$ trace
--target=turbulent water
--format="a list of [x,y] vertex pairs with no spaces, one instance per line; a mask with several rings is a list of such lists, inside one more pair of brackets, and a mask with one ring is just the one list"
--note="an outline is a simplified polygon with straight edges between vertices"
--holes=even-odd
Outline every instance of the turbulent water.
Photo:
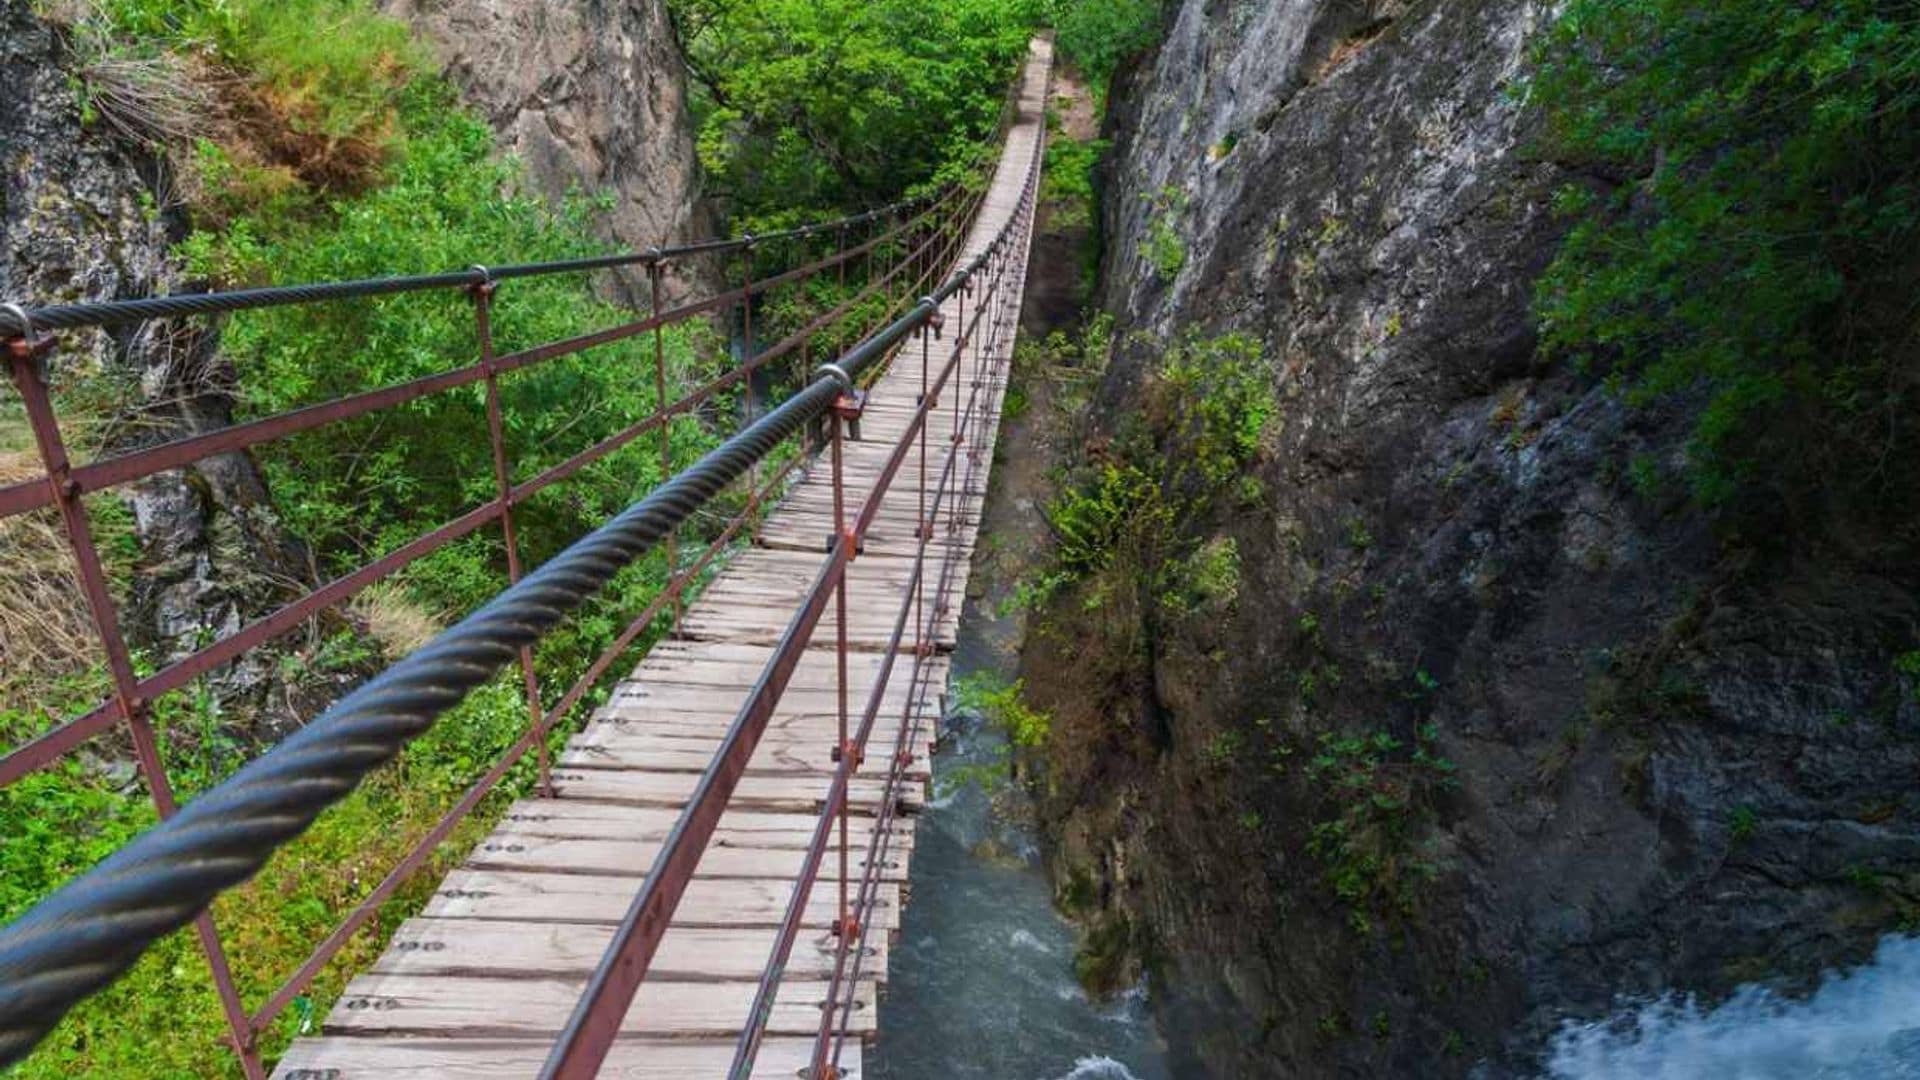
[[1814,993],[1802,999],[1787,998],[1760,986],[1745,986],[1718,1007],[1702,1008],[1689,1000],[1668,1000],[1638,1005],[1606,1022],[1568,1026],[1555,1040],[1549,1056],[1549,1078],[1564,1080],[1920,1080],[1920,938],[1885,938],[1872,962],[1852,971],[1830,973]]
[[[919,822],[911,871],[911,896],[890,965],[890,983],[880,1005],[880,1039],[867,1056],[869,1077],[902,1080],[939,1076],[1001,1080],[1161,1080],[1169,1075],[1141,992],[1110,1002],[1094,1002],[1082,991],[1073,972],[1074,936],[1071,926],[1054,911],[1033,836],[996,818],[981,787],[951,783],[956,768],[991,765],[1004,752],[1003,738],[969,715],[949,716],[945,747],[934,758],[938,796]],[[992,616],[968,604],[954,663],[957,674],[1005,664],[1003,648],[990,643]]]

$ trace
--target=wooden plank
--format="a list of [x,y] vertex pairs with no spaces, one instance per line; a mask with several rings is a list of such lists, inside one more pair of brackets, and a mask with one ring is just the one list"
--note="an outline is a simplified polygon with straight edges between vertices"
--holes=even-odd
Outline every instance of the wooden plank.
[[[611,924],[553,923],[417,918],[404,922],[371,972],[388,975],[584,979],[597,967],[617,927]],[[648,973],[648,979],[670,982],[757,981],[765,967],[778,933],[775,927],[703,928],[675,926],[665,934]],[[805,931],[792,946],[784,978],[805,980],[830,978],[838,939],[827,927]],[[883,978],[888,966],[886,935],[875,935],[866,941],[865,972]]]
[[[662,842],[680,816],[676,810],[577,800],[529,798],[515,804],[502,819],[499,834],[647,842]],[[714,835],[714,843],[734,847],[805,848],[817,819],[812,815],[759,813],[731,810],[723,815]],[[899,818],[890,829],[893,845],[910,851],[915,838],[912,823]],[[872,831],[872,821],[861,819],[850,822],[850,829],[864,844]]]
[[[585,979],[530,978],[507,980],[479,978],[368,974],[352,979],[326,1021],[322,1032],[333,1035],[432,1035],[464,1038],[553,1037],[563,1028],[585,986]],[[732,1036],[741,1030],[755,990],[755,982],[672,983],[643,982],[621,1027],[623,1033],[660,1038]],[[773,1002],[766,1030],[769,1035],[802,1036],[816,1034],[826,985],[815,981],[784,982]],[[874,1034],[876,985],[864,979],[855,990],[850,1030],[861,1037]]]
[[[539,1073],[551,1046],[547,1041],[382,1038],[329,1036],[299,1040],[290,1048],[273,1073],[275,1080],[524,1080]],[[624,1038],[615,1042],[599,1074],[605,1080],[682,1080],[726,1076],[734,1051],[733,1040],[673,1041]],[[780,1038],[763,1041],[755,1062],[752,1080],[793,1080],[809,1066],[813,1039]],[[861,1076],[862,1044],[849,1040],[843,1051],[842,1064],[849,1079]]]
[[[657,842],[549,837],[497,830],[474,848],[465,865],[478,869],[642,877],[649,873],[662,845]],[[708,878],[789,879],[797,876],[805,852],[791,848],[736,847],[716,844],[708,846],[699,864],[699,872]],[[885,880],[905,880],[907,859],[899,852],[886,859],[879,872]],[[863,873],[866,866],[865,850],[860,848],[849,858],[855,873]]]
[[[584,730],[580,738],[594,744],[625,738],[652,738],[662,740],[707,740],[716,745],[733,718],[729,715],[706,712],[660,712],[638,717],[613,713],[602,716]],[[810,713],[777,718],[771,723],[765,738],[777,746],[831,746],[838,738],[838,722],[835,716],[824,713]],[[891,747],[897,738],[900,721],[899,714],[885,709],[876,717],[872,745]],[[915,715],[922,734],[921,752],[936,726],[936,715],[930,710]],[[858,725],[858,713],[849,717],[850,728]]]
[[[683,807],[698,779],[695,774],[616,770],[561,769],[551,774],[555,791],[560,797],[597,799],[646,806]],[[826,778],[747,775],[740,780],[728,805],[732,808],[791,813],[816,813],[830,785]],[[848,802],[855,813],[876,813],[882,794],[881,783],[857,778],[849,787]],[[924,804],[924,789],[911,783],[899,795],[902,808],[912,812]]]
[[[563,751],[557,764],[569,768],[643,768],[655,771],[702,772],[708,767],[721,742],[717,736],[710,739],[669,737],[574,737]],[[833,746],[828,739],[761,741],[746,771],[754,775],[797,775],[831,777],[837,770]],[[870,737],[867,756],[855,775],[875,780],[884,779],[892,766],[890,749],[896,744],[898,725],[889,725],[890,730],[880,731],[876,722],[875,737]],[[923,749],[927,740],[924,733],[914,741],[914,761],[906,769],[907,776],[925,779],[931,775]],[[859,716],[853,716],[849,723],[850,733],[858,730]]]
[[[639,885],[639,879],[607,876],[484,871],[461,868],[450,873],[422,913],[439,918],[498,919],[539,922],[620,922]],[[675,926],[775,926],[781,921],[795,885],[791,880],[710,879],[696,874],[675,914]],[[836,916],[833,875],[822,875],[810,893],[804,926],[829,927]],[[897,884],[882,884],[869,920],[871,929],[896,929],[899,924],[899,889]]]

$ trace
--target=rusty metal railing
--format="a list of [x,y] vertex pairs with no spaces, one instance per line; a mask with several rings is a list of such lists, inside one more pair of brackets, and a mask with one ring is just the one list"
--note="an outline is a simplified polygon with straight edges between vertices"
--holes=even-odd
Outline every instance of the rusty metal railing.
[[[958,189],[847,219],[774,234],[596,258],[425,276],[0,311],[0,347],[27,412],[44,474],[0,489],[0,519],[52,506],[59,512],[112,682],[111,698],[0,756],[0,787],[47,766],[101,733],[123,724],[162,824],[0,931],[0,1067],[25,1055],[75,1002],[107,983],[158,936],[190,921],[197,929],[236,1053],[247,1076],[264,1077],[256,1040],[516,764],[534,751],[539,786],[548,787],[547,735],[670,604],[676,621],[688,591],[804,456],[795,456],[761,483],[756,465],[790,430],[745,459],[753,475],[746,504],[550,706],[543,706],[528,635],[520,635],[506,655],[484,657],[521,665],[529,726],[264,1002],[249,1012],[235,985],[222,939],[206,904],[217,892],[250,876],[271,853],[464,693],[408,704],[410,725],[381,753],[360,754],[315,795],[312,776],[252,833],[225,837],[219,857],[183,862],[177,850],[233,823],[220,815],[259,793],[261,776],[288,783],[287,762],[322,743],[350,702],[375,700],[396,674],[511,598],[550,589],[579,543],[531,575],[522,571],[512,509],[647,434],[659,430],[663,476],[672,470],[669,423],[777,359],[798,353],[804,362],[812,340],[879,295],[896,311],[895,287],[909,297],[933,279],[959,246],[972,209]],[[164,471],[478,383],[484,388],[495,497],[143,678],[136,674],[82,497]],[[42,366],[53,341],[43,331],[453,288],[471,296],[479,348],[476,364],[79,465],[69,455]],[[177,806],[150,718],[153,702],[282,635],[381,579],[497,521],[502,532],[510,589],[492,603],[185,808]],[[503,435],[499,380],[511,372],[647,333],[652,333],[657,410],[528,479],[516,482]],[[763,351],[749,351],[730,369],[668,403],[663,332],[670,325],[740,303],[749,321],[754,297],[832,270],[844,286],[848,264],[865,257],[870,278],[863,289]],[[655,305],[646,318],[500,356],[493,349],[492,305],[498,288],[515,278],[644,266]],[[834,253],[788,270],[662,311],[661,275],[674,260],[817,236],[837,239]],[[161,900],[152,888],[156,867],[172,867],[175,896]],[[871,258],[895,243],[906,245],[897,263],[875,275]],[[756,422],[723,448],[754,434],[753,449],[779,427]],[[695,506],[678,491],[663,520]],[[555,618],[569,605],[547,599],[538,614]],[[593,536],[598,538],[655,500],[652,496]],[[676,527],[645,540],[675,545]],[[387,701],[374,711],[385,717],[402,707]],[[871,234],[854,244],[850,232],[863,224]]]
[[[834,608],[839,708],[835,771],[736,1050],[730,1075],[741,1080],[750,1075],[778,987],[832,837],[838,831],[837,946],[809,1075],[819,1080],[838,1076],[864,945],[892,821],[923,713],[918,708],[933,666],[928,663],[957,562],[955,546],[946,547],[930,614],[925,601],[926,564],[943,505],[952,497],[947,534],[957,533],[960,497],[951,490],[964,450],[967,461],[962,492],[981,468],[983,440],[975,429],[985,423],[1000,370],[989,363],[1018,317],[1018,291],[1002,288],[1030,238],[1044,143],[1042,124],[1016,208],[984,249],[899,320],[855,349],[830,373],[843,381],[830,415],[829,447],[835,524],[825,559],[648,872],[543,1068],[542,1080],[582,1080],[597,1075],[726,807],[831,601]],[[917,542],[909,584],[857,730],[850,731],[848,703],[847,568],[861,553],[864,537],[905,460],[916,446],[919,452]],[[864,401],[847,375],[867,366],[873,354],[903,342],[916,334],[922,348],[922,391],[911,419],[851,525],[846,519],[841,463],[844,426],[858,417]],[[914,625],[913,664],[906,700],[865,864],[857,883],[850,875],[849,788],[865,754],[909,621]],[[949,383],[960,372],[969,344],[973,346],[973,372],[964,410],[955,394],[953,437],[929,503],[927,425]],[[941,305],[957,295],[967,300],[950,355],[936,377],[931,376],[931,341],[942,330]]]

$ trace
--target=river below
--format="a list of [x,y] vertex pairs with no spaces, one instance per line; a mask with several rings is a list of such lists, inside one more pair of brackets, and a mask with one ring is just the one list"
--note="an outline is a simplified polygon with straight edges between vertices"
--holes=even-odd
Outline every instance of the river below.
[[[998,1080],[1157,1080],[1169,1076],[1142,990],[1109,1002],[1091,1001],[1074,976],[1074,928],[1055,911],[1033,831],[998,813],[982,784],[955,779],[980,773],[1004,777],[1005,739],[997,730],[952,705],[934,763],[937,796],[919,822],[910,879],[911,895],[892,956],[890,981],[880,1007],[880,1039],[867,1056],[870,1077],[905,1080],[927,1077],[994,1078]],[[955,660],[955,678],[982,671],[1005,674],[1012,663],[986,605],[970,600],[963,617]]]

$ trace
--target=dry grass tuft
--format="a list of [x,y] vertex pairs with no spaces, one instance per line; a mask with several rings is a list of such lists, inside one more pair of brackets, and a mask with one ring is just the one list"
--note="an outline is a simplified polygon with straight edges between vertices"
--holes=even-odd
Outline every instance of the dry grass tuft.
[[151,148],[182,146],[203,132],[218,110],[214,96],[196,79],[188,64],[176,55],[165,51],[151,56],[121,55],[103,47],[83,59],[79,74],[93,110],[103,123],[130,142]]
[[380,645],[390,660],[398,660],[430,642],[443,628],[441,617],[422,605],[398,582],[377,582],[359,593],[348,603],[351,614]]
[[[0,638],[0,711],[31,711],[41,706],[44,688],[54,681],[81,673],[100,661],[97,641],[61,523],[52,509],[0,519]],[[42,476],[37,458],[28,454],[0,452],[0,487]]]

